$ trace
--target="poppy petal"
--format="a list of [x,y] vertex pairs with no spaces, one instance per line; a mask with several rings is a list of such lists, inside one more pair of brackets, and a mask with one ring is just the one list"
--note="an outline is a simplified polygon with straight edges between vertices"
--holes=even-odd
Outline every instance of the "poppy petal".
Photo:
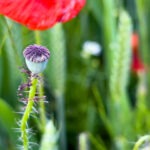
[[62,4],[61,9],[63,9],[59,12],[61,12],[58,18],[58,21],[61,22],[66,22],[70,20],[75,17],[78,13],[83,7],[85,4],[86,0],[62,0]]
[[138,73],[136,72],[141,72],[145,71],[145,66],[141,59],[140,59],[138,50],[139,48],[139,37],[137,33],[133,33],[132,35],[131,42],[132,46],[131,44],[132,48],[132,61],[131,68],[133,72]]
[[35,29],[43,30],[51,27],[58,22],[65,22],[71,19],[77,15],[77,14],[81,9],[85,3],[85,0],[0,0],[0,14],[4,15],[16,21],[17,22],[27,26],[29,28],[34,30]]
[[57,0],[49,0],[51,1],[43,0],[14,0],[0,0],[0,13],[18,22],[27,26],[31,29],[44,29],[53,26],[55,23],[59,12],[58,12],[60,5],[61,4],[57,3]]

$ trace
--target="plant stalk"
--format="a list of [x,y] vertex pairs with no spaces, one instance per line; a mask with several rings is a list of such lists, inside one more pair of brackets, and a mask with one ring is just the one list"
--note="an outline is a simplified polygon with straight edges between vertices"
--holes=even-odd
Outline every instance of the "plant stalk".
[[27,132],[27,122],[31,113],[33,107],[35,94],[36,92],[36,88],[38,80],[38,79],[34,77],[30,80],[33,82],[31,82],[32,84],[30,88],[29,94],[28,103],[27,105],[21,121],[21,138],[22,136],[24,150],[28,150],[29,144]]

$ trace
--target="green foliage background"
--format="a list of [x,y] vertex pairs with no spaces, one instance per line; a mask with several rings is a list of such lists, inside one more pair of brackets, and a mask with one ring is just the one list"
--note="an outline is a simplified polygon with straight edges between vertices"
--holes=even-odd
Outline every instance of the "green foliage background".
[[[17,95],[17,90],[19,85],[27,81],[27,77],[20,71],[19,67],[25,66],[22,50],[27,46],[39,42],[50,49],[51,53],[51,57],[44,75],[45,84],[44,88],[48,103],[46,106],[47,114],[47,118],[54,120],[58,130],[63,130],[60,133],[60,139],[58,144],[61,150],[73,150],[77,149],[82,150],[87,150],[87,148],[79,148],[79,135],[85,132],[88,136],[88,148],[92,150],[128,150],[133,149],[135,143],[140,136],[149,134],[150,124],[149,115],[150,117],[150,103],[149,99],[150,95],[148,91],[150,90],[150,73],[149,68],[150,60],[149,41],[150,33],[149,28],[150,2],[146,0],[87,0],[86,6],[76,18],[69,22],[64,24],[59,24],[48,30],[38,32],[38,40],[36,31],[32,31],[21,25],[14,22],[0,15],[0,150],[17,150],[16,146],[19,141],[19,133],[14,129],[19,127],[17,124],[22,115],[16,113],[22,111],[22,105],[19,101]],[[147,69],[144,74],[133,73],[131,69],[132,53],[130,40],[132,32],[139,32],[139,53],[141,58]],[[81,56],[82,48],[84,42],[89,40],[99,42],[102,48],[101,55],[96,57],[92,56],[86,59]],[[37,119],[31,118],[29,125],[33,128],[34,136],[34,141],[39,144],[42,136],[41,132],[38,129]]]

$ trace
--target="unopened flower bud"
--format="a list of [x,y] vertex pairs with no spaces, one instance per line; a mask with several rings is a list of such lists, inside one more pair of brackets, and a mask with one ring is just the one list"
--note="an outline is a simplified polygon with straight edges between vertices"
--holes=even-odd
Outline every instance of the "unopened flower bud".
[[50,52],[49,51],[46,47],[34,44],[35,45],[30,45],[27,47],[25,49],[23,53],[23,54],[25,58],[26,64],[28,68],[32,73],[37,74],[42,72],[46,67],[48,60],[50,56]]

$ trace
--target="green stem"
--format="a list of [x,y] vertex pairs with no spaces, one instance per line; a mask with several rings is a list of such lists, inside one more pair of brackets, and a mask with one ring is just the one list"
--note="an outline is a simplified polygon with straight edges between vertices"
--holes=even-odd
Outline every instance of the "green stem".
[[148,135],[144,135],[146,136],[141,137],[136,143],[133,149],[134,150],[139,150],[140,147],[144,142],[149,141],[150,141],[150,136]]
[[[43,98],[42,100],[43,95],[44,96],[43,81],[39,83],[38,91],[39,93],[39,97],[41,98],[39,103],[40,108],[39,109],[40,114],[41,126],[40,125],[41,129],[41,130],[43,133],[46,125],[45,107],[44,100]],[[34,32],[35,34],[35,40],[38,45],[39,43],[40,45],[41,41],[40,31],[36,31]],[[42,73],[40,76],[42,77]]]
[[[147,4],[147,3],[149,4],[147,0],[136,0],[135,3],[136,1],[137,13],[138,17],[138,21],[140,36],[140,52],[142,59],[142,60],[145,65],[145,66],[149,66],[150,65],[149,44],[149,12],[150,14],[149,8]],[[146,83],[147,81],[146,85],[149,92],[150,88],[150,72],[148,71],[145,78],[146,78]],[[145,96],[146,99],[146,105],[147,103],[149,107],[150,105],[149,101],[147,101],[148,98],[149,100],[150,94],[148,91]]]
[[[40,106],[39,110],[40,112],[41,125],[41,129],[43,133],[46,125],[46,123],[45,109],[44,100],[42,99],[40,99],[39,104]],[[39,85],[38,89],[39,95],[40,98],[42,98],[44,94],[43,84],[43,80],[42,80]]]
[[149,45],[148,32],[149,34],[147,27],[148,22],[147,21],[146,8],[145,10],[146,6],[146,1],[144,0],[145,1],[141,0],[137,0],[136,2],[137,12],[139,24],[140,40],[141,48],[142,50],[140,51],[144,62],[148,64],[149,62]]
[[35,40],[37,44],[40,44],[41,43],[40,32],[38,31],[33,32],[35,33]]
[[15,55],[15,60],[17,64],[21,64],[21,60],[19,56],[18,51],[16,47],[15,43],[12,33],[11,29],[12,31],[12,26],[9,25],[6,18],[4,16],[3,19],[6,25],[8,34],[9,35],[12,48]]
[[[112,52],[110,46],[115,39],[116,26],[115,17],[114,15],[115,9],[113,0],[102,0],[103,11],[103,15],[105,16],[103,19],[103,29],[104,33],[103,31],[104,39],[104,47],[106,51],[105,52],[106,62],[105,60],[106,66],[106,71],[108,75],[110,72],[110,68],[111,70],[110,66],[112,63]],[[110,25],[111,23],[111,27]]]
[[35,94],[36,92],[36,88],[38,80],[38,79],[33,77],[31,80],[32,80],[32,84],[30,88],[29,94],[28,103],[26,107],[26,109],[23,115],[21,122],[21,135],[23,142],[24,150],[28,150],[29,142],[28,143],[27,128],[27,122],[28,120],[33,107]]

